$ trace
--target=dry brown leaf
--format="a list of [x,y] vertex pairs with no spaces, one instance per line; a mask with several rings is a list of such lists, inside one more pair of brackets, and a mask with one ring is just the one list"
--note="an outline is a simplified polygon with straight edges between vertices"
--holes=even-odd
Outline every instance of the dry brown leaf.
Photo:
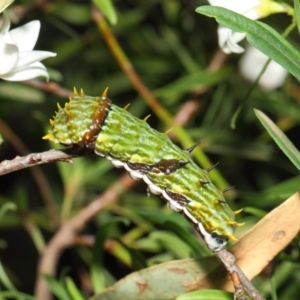
[[[298,191],[279,206],[269,213],[252,228],[242,236],[239,239],[229,251],[236,256],[238,265],[250,280],[262,271],[274,257],[290,243],[292,239],[296,236],[300,229],[300,192]],[[227,281],[222,288],[226,290],[232,291],[232,282]]]

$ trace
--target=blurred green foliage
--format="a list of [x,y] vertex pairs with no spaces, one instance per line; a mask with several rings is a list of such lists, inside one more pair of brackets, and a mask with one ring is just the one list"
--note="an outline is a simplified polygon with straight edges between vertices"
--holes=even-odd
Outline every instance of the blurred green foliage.
[[[246,211],[237,219],[248,224],[238,230],[237,237],[251,227],[265,214],[299,189],[299,172],[274,143],[254,114],[254,108],[261,110],[276,122],[299,150],[300,146],[299,132],[300,128],[300,91],[298,83],[291,75],[279,90],[265,91],[258,87],[254,88],[236,123],[236,130],[230,128],[231,118],[245,96],[251,84],[243,79],[237,69],[240,55],[230,55],[224,64],[216,71],[208,72],[207,67],[217,51],[217,25],[215,21],[195,13],[195,8],[208,3],[203,0],[126,1],[114,0],[113,5],[118,19],[112,30],[142,80],[158,98],[162,106],[174,116],[191,100],[196,101],[197,107],[184,126],[193,141],[201,141],[200,147],[206,152],[212,161],[220,161],[218,168],[224,179],[237,186],[235,192],[228,195],[228,201],[233,209],[244,207]],[[147,197],[143,183],[139,183],[132,190],[123,192],[117,202],[101,211],[84,229],[83,234],[95,238],[93,246],[78,244],[64,252],[57,267],[57,279],[47,277],[52,292],[60,299],[83,299],[105,288],[134,271],[171,260],[205,256],[211,254],[193,233],[189,224],[182,216],[168,210],[162,200],[155,196]],[[40,166],[46,180],[41,185],[43,192],[29,169],[2,176],[0,180],[0,220],[1,252],[0,288],[7,291],[0,298],[13,298],[17,290],[32,295],[34,287],[39,254],[55,233],[54,220],[50,218],[45,202],[50,201],[56,209],[54,214],[59,223],[71,218],[118,179],[125,171],[114,169],[108,161],[99,157],[74,158],[73,164],[59,163]],[[49,71],[52,81],[57,81],[64,89],[83,88],[86,94],[96,96],[109,86],[109,96],[115,104],[123,107],[130,103],[129,111],[140,119],[150,114],[149,124],[161,132],[167,130],[164,124],[148,106],[119,67],[91,17],[91,3],[87,1],[43,1],[41,6],[32,6],[36,1],[24,0],[11,5],[12,15],[17,21],[17,5],[21,8],[32,8],[13,26],[19,26],[35,19],[41,20],[41,32],[35,49],[57,52],[57,56],[43,61]],[[0,86],[0,117],[28,148],[30,152],[41,152],[53,148],[61,148],[41,139],[49,127],[48,119],[54,114],[57,102],[63,103],[68,99],[61,99],[58,95],[38,89],[26,84],[1,81]],[[296,299],[300,292],[299,285],[291,283],[300,279],[299,248],[299,236],[270,265],[255,282],[256,286],[270,300],[276,292],[279,299]],[[12,143],[13,136],[6,137],[1,130],[4,142],[0,146],[0,161],[24,154],[18,145]],[[290,16],[278,14],[263,20],[281,33],[291,22]],[[297,29],[290,34],[290,39],[296,48],[300,47]],[[13,202],[18,209],[7,209]]]

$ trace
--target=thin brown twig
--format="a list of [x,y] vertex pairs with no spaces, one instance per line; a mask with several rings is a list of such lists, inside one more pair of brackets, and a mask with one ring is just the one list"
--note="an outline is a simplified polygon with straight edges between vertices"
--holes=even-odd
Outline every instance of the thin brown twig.
[[77,156],[71,154],[66,151],[55,150],[51,150],[39,153],[32,153],[26,156],[21,157],[19,156],[11,160],[5,160],[0,163],[0,176],[6,174],[26,168],[31,167],[42,164],[54,162],[58,161],[62,161],[72,163],[72,158],[77,157]]
[[[228,56],[220,49],[218,49],[214,54],[207,68],[208,71],[214,72],[218,70],[219,70],[226,60]],[[208,90],[208,87],[201,87],[193,91],[193,97],[198,97],[203,94]]]
[[232,282],[234,286],[235,292],[234,291],[235,299],[236,300],[246,300],[245,294],[244,291],[243,286],[240,281],[238,274],[235,272],[234,272],[230,274]]
[[[242,271],[237,265],[235,256],[231,253],[224,249],[222,250],[214,253],[219,258],[226,268],[232,278],[233,283],[235,283],[236,279],[236,273],[238,276],[238,278],[243,290],[247,293],[252,300],[265,300],[259,292],[252,284]],[[235,286],[237,294],[238,293],[240,293],[240,287],[236,286]]]
[[226,54],[219,48],[214,54],[208,66],[208,70],[212,71],[216,71],[220,69],[220,68],[225,62],[228,56],[227,54]]
[[[195,99],[191,99],[187,101],[186,101],[179,109],[177,113],[174,117],[174,123],[179,124],[187,124],[190,119],[195,113],[198,109],[200,105],[199,101]],[[173,131],[171,131],[168,136],[172,139],[176,138],[175,137],[175,135]]]
[[36,88],[40,90],[46,91],[56,95],[57,96],[64,98],[73,97],[73,92],[60,86],[58,83],[52,82],[44,82],[32,79],[33,80],[29,80],[22,82],[28,85]]
[[77,235],[74,240],[74,242],[73,244],[77,246],[85,246],[92,247],[94,245],[95,241],[95,236],[93,235]]

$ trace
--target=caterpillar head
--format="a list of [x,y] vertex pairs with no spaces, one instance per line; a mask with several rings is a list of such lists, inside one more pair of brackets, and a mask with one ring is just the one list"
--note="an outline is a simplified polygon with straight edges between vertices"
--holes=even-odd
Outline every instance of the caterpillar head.
[[82,89],[79,95],[75,88],[74,90],[74,97],[69,99],[63,108],[58,104],[58,109],[52,121],[50,118],[50,123],[52,127],[42,139],[48,139],[56,143],[59,143],[68,146],[77,145],[81,147],[93,148],[95,140],[108,113],[111,103],[111,102],[107,97],[107,88],[100,97],[85,96]]

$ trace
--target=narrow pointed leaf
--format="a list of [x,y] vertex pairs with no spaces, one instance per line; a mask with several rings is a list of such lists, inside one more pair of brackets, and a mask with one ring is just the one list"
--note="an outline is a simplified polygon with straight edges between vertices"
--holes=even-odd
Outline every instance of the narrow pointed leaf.
[[300,56],[299,51],[294,48],[290,43],[271,27],[261,22],[251,20],[243,16],[224,8],[211,6],[201,6],[196,9],[196,12],[207,16],[216,18],[216,21],[221,25],[227,27],[236,32],[246,33],[248,42],[253,46],[284,67],[284,68],[298,79],[300,79]]
[[68,291],[72,298],[72,300],[84,300],[84,298],[83,296],[76,285],[71,277],[67,277],[66,280],[66,287]]
[[254,109],[255,113],[258,118],[262,124],[266,129],[273,139],[277,144],[279,147],[295,166],[300,170],[300,153],[297,149],[282,131],[261,111]]
[[48,284],[53,294],[60,300],[71,300],[71,299],[63,283],[53,277],[48,275],[44,275],[44,277]]
[[0,299],[6,299],[23,300],[38,300],[38,299],[34,297],[27,294],[22,293],[17,291],[1,291],[0,294]]
[[300,5],[299,0],[294,0],[294,5],[295,19],[297,26],[299,34],[300,32]]

